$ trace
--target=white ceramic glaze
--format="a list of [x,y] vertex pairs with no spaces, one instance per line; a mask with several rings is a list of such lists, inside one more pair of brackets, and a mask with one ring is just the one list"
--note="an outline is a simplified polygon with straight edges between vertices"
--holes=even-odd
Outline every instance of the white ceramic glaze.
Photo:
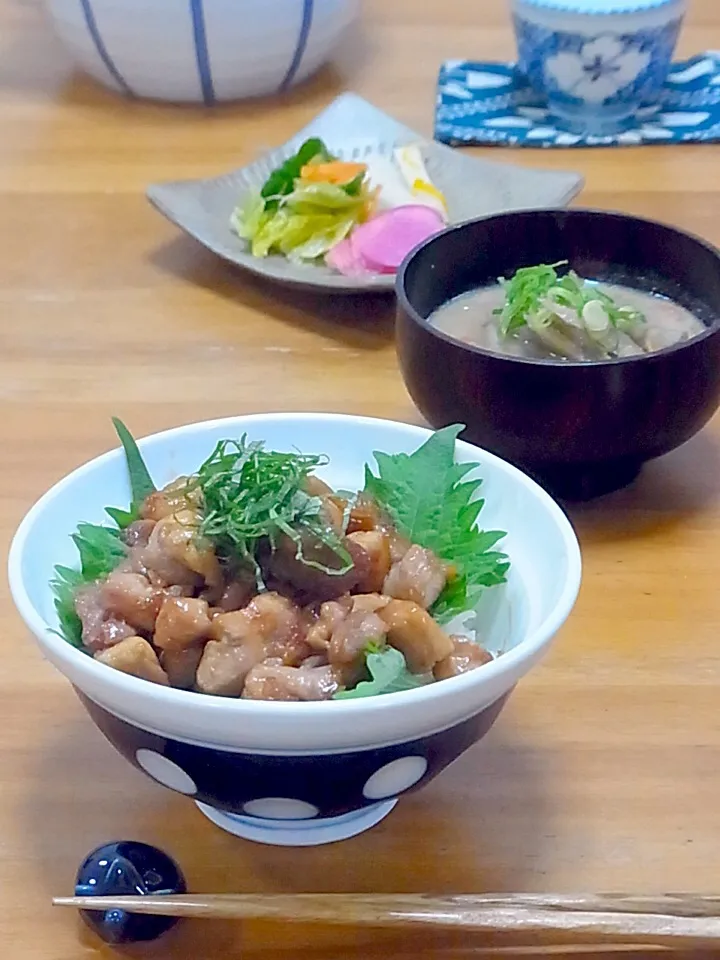
[[398,799],[392,799],[339,816],[326,819],[319,824],[313,821],[291,820],[282,821],[242,816],[224,812],[202,803],[197,803],[198,809],[218,827],[240,838],[267,845],[276,846],[306,847],[324,845],[351,838],[372,828],[389,815],[397,804]]
[[577,17],[572,23],[573,29],[596,30],[586,19],[587,15],[607,17],[622,17],[627,18],[622,21],[604,19],[602,22],[614,28],[620,21],[622,28],[632,30],[662,25],[685,11],[687,0],[514,0],[514,8],[524,16],[531,17],[543,25],[555,27],[568,23],[568,18]]
[[179,102],[203,102],[207,104],[280,92],[309,76],[327,61],[358,14],[359,0],[46,0],[57,32],[79,66],[108,87],[130,96]]
[[[463,442],[457,443],[457,459],[477,464],[486,505],[481,514],[482,527],[508,531],[503,545],[512,563],[508,585],[486,591],[482,630],[492,648],[506,651],[491,663],[469,674],[414,690],[369,699],[297,704],[233,700],[162,687],[111,669],[72,647],[54,632],[57,622],[49,583],[55,564],[76,565],[76,554],[70,536],[79,521],[104,522],[104,507],[127,505],[130,495],[122,451],[115,449],[82,466],[54,486],[31,508],[15,535],[9,555],[9,581],[15,603],[46,657],[86,696],[108,712],[147,731],[188,743],[263,754],[312,753],[316,755],[398,744],[447,729],[475,715],[504,696],[541,657],[575,603],[581,576],[580,550],[572,527],[555,502],[527,476],[497,457]],[[139,444],[158,486],[195,469],[220,439],[242,436],[265,440],[269,449],[296,449],[329,455],[331,464],[320,473],[332,484],[345,489],[361,486],[365,463],[373,462],[373,451],[412,453],[428,436],[429,430],[399,423],[341,415],[292,413],[247,416],[187,425],[146,438]],[[392,769],[384,779],[393,779],[392,793],[401,774],[411,782],[419,771]],[[153,759],[155,779],[180,777],[167,763],[161,770]],[[372,785],[370,800],[387,796],[382,783]],[[182,792],[192,794],[191,783],[182,778]]]

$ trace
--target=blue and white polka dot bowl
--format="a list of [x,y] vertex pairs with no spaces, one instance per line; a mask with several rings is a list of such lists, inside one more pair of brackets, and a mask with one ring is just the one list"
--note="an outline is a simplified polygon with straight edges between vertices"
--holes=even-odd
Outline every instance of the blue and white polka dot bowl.
[[358,14],[360,0],[46,0],[58,34],[79,65],[87,72],[107,86],[126,95],[163,101],[213,103],[282,92],[311,75],[329,59]]
[[657,101],[667,77],[686,7],[686,0],[513,0],[513,14],[518,50],[518,65],[537,92],[546,98],[551,111],[566,129],[576,133],[601,136],[610,135],[631,127],[640,111]]
[[[490,729],[514,686],[540,658],[574,606],[581,575],[580,549],[570,524],[556,503],[526,475],[493,455],[459,441],[457,459],[478,464],[486,503],[481,515],[484,527],[508,531],[505,546],[512,563],[508,584],[488,590],[478,610],[484,642],[502,656],[471,673],[411,691],[360,700],[311,703],[278,703],[228,699],[161,687],[115,671],[71,647],[54,632],[57,624],[49,585],[54,564],[75,562],[70,535],[79,521],[102,522],[106,505],[129,502],[125,462],[117,449],[77,469],[47,492],[25,517],[14,538],[9,557],[9,580],[15,603],[47,659],[71,681],[94,722],[121,754],[159,783],[194,799],[201,811],[221,827],[243,838],[276,845],[314,845],[347,838],[368,829],[388,814],[402,794],[425,785]],[[252,439],[264,439],[269,447],[327,454],[331,462],[322,475],[339,488],[358,488],[374,451],[413,452],[429,435],[423,428],[386,421],[331,414],[270,414],[192,424],[146,438],[140,445],[156,482],[163,484],[195,469],[221,439],[247,435]]]

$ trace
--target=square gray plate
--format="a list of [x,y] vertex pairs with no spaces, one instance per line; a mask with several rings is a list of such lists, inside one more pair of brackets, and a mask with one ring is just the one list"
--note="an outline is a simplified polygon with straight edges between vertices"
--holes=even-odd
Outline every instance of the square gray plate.
[[253,273],[285,284],[335,293],[379,292],[393,290],[395,276],[381,275],[358,278],[345,277],[322,265],[297,265],[280,256],[257,258],[250,254],[246,243],[233,233],[229,224],[232,210],[247,190],[261,187],[273,169],[293,154],[307,137],[323,138],[331,151],[343,159],[360,159],[369,152],[391,152],[396,146],[418,142],[431,179],[446,196],[451,224],[508,210],[564,206],[581,191],[584,181],[578,173],[539,170],[475,158],[419,136],[353,93],[346,93],[335,100],[328,108],[288,142],[248,166],[212,179],[170,182],[150,186],[146,192],[151,203],[171,221],[217,255]]

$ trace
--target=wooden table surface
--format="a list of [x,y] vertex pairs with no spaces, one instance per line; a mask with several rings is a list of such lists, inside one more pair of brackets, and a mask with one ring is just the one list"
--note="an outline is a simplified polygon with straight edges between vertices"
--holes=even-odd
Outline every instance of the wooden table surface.
[[[571,512],[585,551],[585,579],[577,608],[545,662],[520,687],[491,735],[369,834],[338,845],[298,851],[260,847],[227,836],[204,819],[190,802],[153,784],[112,751],[84,713],[68,684],[43,661],[16,614],[4,582],[0,588],[0,954],[10,960],[74,960],[112,955],[71,914],[50,908],[50,895],[70,892],[77,863],[103,840],[132,837],[158,844],[179,858],[195,891],[277,891],[435,892],[625,890],[720,890],[720,872],[713,857],[720,840],[720,725],[717,720],[720,608],[716,569],[720,531],[720,421],[683,448],[649,467],[633,488]],[[113,445],[109,416],[120,414],[139,435],[195,419],[265,410],[330,410],[420,422],[396,369],[391,305],[386,300],[340,301],[285,294],[233,272],[154,214],[142,195],[148,181],[208,175],[240,165],[301,127],[343,89],[353,88],[412,127],[430,133],[436,70],[444,57],[512,57],[513,45],[504,0],[365,0],[363,29],[341,61],[284,100],[228,107],[212,112],[125,102],[76,75],[34,1],[2,0],[0,4],[0,501],[0,546],[5,549],[24,511],[48,486],[76,465]],[[689,146],[587,151],[486,151],[520,164],[579,169],[588,178],[583,203],[657,216],[720,242],[718,147]],[[407,937],[363,931],[194,923],[132,956],[206,960],[217,957],[280,958],[471,957],[494,943],[448,934]],[[680,53],[720,47],[720,7],[715,0],[693,0]]]

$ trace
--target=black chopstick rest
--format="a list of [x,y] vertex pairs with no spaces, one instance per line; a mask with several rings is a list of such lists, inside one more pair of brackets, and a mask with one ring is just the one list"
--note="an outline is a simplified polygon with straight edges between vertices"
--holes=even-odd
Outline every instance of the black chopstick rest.
[[[187,891],[185,878],[176,862],[164,852],[153,846],[137,841],[116,841],[100,846],[87,855],[78,869],[75,887],[75,896],[107,896],[181,894]],[[179,922],[177,917],[133,914],[120,908],[103,911],[81,910],[81,914],[85,922],[107,943],[115,944],[154,940]]]

